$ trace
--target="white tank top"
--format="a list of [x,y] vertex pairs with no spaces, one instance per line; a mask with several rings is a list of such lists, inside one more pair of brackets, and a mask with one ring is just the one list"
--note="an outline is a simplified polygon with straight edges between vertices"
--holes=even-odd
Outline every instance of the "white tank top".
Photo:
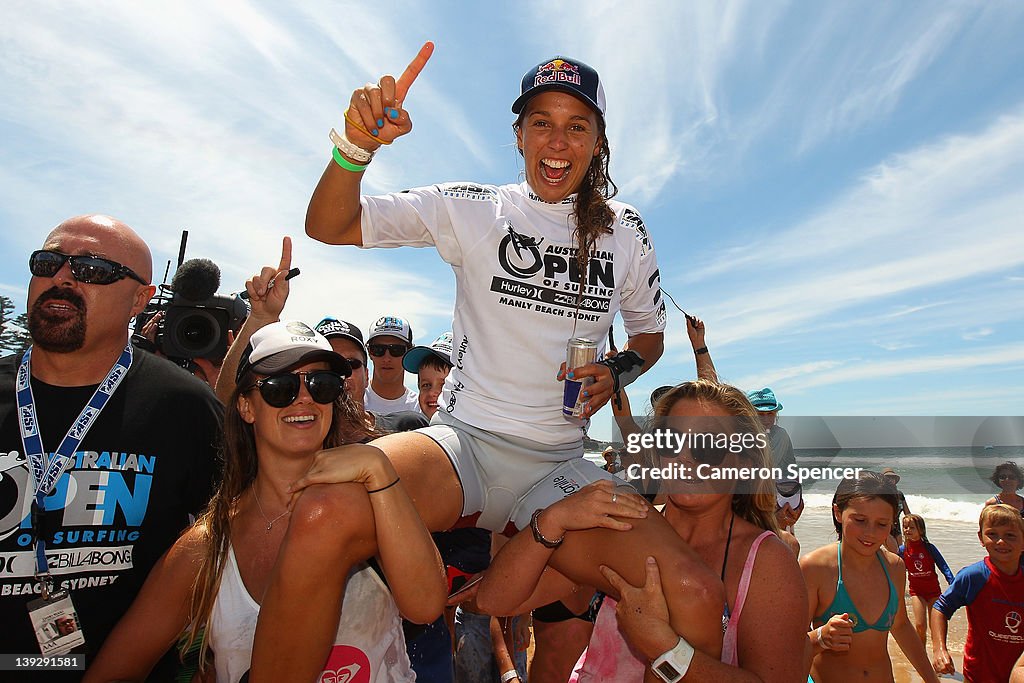
[[[350,572],[344,596],[342,612],[333,646],[318,681],[322,683],[392,683],[415,681],[415,676],[410,667],[399,612],[390,592],[376,572],[366,564],[359,564]],[[230,546],[212,614],[209,637],[210,646],[215,655],[215,665],[218,683],[236,683],[249,671],[253,641],[260,606],[248,592],[242,581],[233,550]]]

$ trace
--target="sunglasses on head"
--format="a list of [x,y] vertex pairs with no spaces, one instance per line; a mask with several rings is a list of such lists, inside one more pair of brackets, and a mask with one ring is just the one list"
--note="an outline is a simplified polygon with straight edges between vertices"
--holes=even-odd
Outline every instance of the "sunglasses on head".
[[408,346],[403,344],[379,344],[371,343],[366,346],[369,354],[374,357],[382,357],[387,352],[393,357],[398,358],[402,357],[408,352]]
[[129,268],[117,262],[101,257],[81,255],[68,255],[52,250],[37,250],[30,255],[29,264],[31,275],[39,277],[53,277],[58,273],[66,262],[70,262],[70,270],[76,281],[89,284],[108,285],[128,277],[144,285],[150,284]]
[[298,397],[300,390],[300,380],[304,383],[311,398],[318,404],[329,404],[337,400],[344,390],[344,376],[332,370],[318,370],[291,373],[287,372],[260,379],[250,386],[245,391],[257,388],[264,401],[269,405],[276,408],[282,408],[292,404]]

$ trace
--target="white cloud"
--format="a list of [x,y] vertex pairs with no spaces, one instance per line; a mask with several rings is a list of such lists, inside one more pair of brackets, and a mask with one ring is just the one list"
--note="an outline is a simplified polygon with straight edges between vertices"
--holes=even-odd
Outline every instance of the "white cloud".
[[969,341],[976,341],[992,335],[995,331],[990,327],[983,327],[964,333],[962,338]]

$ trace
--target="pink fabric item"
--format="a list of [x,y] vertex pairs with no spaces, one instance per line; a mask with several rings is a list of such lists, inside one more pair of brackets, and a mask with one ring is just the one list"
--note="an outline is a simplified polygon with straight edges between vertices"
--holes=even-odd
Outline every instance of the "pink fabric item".
[[763,540],[774,533],[770,531],[765,531],[753,542],[746,558],[731,616],[723,640],[721,662],[738,667],[738,632],[742,611],[749,586],[753,567],[759,547]]
[[[616,601],[610,597],[605,597],[598,614],[588,648],[582,653],[569,679],[569,683],[638,683],[643,680],[647,662],[630,647],[619,630],[615,614]],[[774,534],[770,531],[764,531],[753,542],[746,558],[729,623],[724,635],[721,662],[738,667],[738,634],[740,619],[759,547],[765,538]]]

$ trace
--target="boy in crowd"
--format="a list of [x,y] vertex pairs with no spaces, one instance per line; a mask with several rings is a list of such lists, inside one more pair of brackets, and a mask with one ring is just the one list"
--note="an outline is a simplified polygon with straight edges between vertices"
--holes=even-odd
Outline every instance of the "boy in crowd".
[[1018,511],[1006,505],[985,506],[979,518],[979,538],[988,553],[986,558],[961,570],[953,582],[934,604],[930,617],[932,633],[933,667],[937,673],[955,673],[946,643],[948,621],[959,607],[967,606],[968,630],[964,653],[964,679],[968,681],[1008,681],[1015,663],[1024,651],[1024,632],[1021,616],[1024,612],[1024,573],[1021,569],[1021,556],[1024,551],[1024,521]]
[[418,404],[420,411],[430,420],[439,408],[437,403],[445,381],[453,365],[451,359],[453,344],[453,334],[449,331],[441,335],[428,346],[417,346],[408,351],[402,361],[402,365],[405,370],[418,376]]

